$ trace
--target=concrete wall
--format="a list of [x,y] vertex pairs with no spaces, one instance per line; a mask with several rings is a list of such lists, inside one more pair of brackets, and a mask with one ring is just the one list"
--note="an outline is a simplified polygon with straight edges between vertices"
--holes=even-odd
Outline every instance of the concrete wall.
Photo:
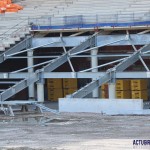
[[[112,100],[106,99],[83,99],[65,98],[60,98],[59,101],[59,111],[62,112],[84,112],[99,113],[111,115],[115,115],[120,114],[124,115],[133,114],[143,114],[143,100],[141,99],[116,99]],[[147,113],[150,114],[150,110],[149,110],[144,113],[145,114]]]

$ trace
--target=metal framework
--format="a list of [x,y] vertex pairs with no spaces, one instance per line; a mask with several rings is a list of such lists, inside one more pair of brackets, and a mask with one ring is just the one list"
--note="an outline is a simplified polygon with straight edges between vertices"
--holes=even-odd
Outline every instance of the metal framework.
[[[0,97],[0,103],[2,106],[5,101],[9,98],[27,87],[28,87],[37,82],[44,84],[43,83],[43,79],[48,78],[93,78],[97,79],[87,85],[71,95],[69,97],[77,98],[81,98],[86,96],[90,93],[96,88],[100,86],[106,82],[115,82],[115,78],[150,78],[150,72],[148,67],[144,61],[144,58],[149,58],[150,48],[150,34],[147,34],[148,31],[142,32],[138,34],[132,34],[130,35],[127,31],[127,35],[108,35],[108,32],[102,31],[94,33],[92,36],[77,36],[64,37],[60,33],[60,37],[54,38],[36,38],[28,37],[24,40],[18,44],[7,51],[0,55],[0,64],[7,59],[16,59],[20,58],[24,59],[33,58],[31,59],[40,58],[49,58],[50,60],[11,72],[4,73],[0,73],[0,79],[21,79],[20,81],[11,83],[12,82],[7,82],[10,84],[15,84],[9,88],[5,90],[1,90]],[[110,62],[76,72],[72,64],[71,59],[76,58],[87,57],[106,58],[110,57],[111,59],[112,57],[116,60],[110,60]],[[133,53],[125,54],[100,54],[95,56],[87,54],[91,51],[101,48],[105,46],[115,46],[117,45],[129,45],[133,47]],[[63,47],[63,55],[45,56],[15,56],[22,53],[32,52],[41,47]],[[144,72],[127,72],[122,72],[127,68],[133,64],[139,60],[140,60],[144,67],[146,71]],[[55,72],[53,71],[66,62],[68,62],[72,71],[70,72]],[[111,64],[116,64],[115,67],[109,69],[105,72],[90,72],[95,69],[110,65]],[[46,65],[40,69],[33,72],[28,73],[23,71],[40,66],[44,66],[42,65]],[[137,51],[136,45],[145,45]],[[41,108],[46,109],[44,106],[39,105],[35,104]],[[67,51],[66,47],[74,47]],[[10,109],[12,116],[13,114],[10,107]]]

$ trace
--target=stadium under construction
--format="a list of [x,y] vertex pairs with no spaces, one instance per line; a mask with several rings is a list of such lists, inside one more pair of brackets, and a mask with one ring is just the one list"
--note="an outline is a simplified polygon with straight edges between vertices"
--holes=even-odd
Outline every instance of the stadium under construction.
[[[41,111],[46,110],[54,113],[63,112],[88,112],[110,114],[150,114],[149,88],[150,68],[149,58],[150,56],[150,22],[149,1],[130,0],[121,2],[110,0],[106,3],[101,0],[86,1],[82,0],[61,0],[53,1],[45,0],[44,2],[41,0],[23,1],[17,1],[4,9],[4,4],[0,4],[2,10],[0,18],[1,23],[0,28],[1,37],[0,48],[1,52],[0,57],[0,97],[1,109],[5,114],[14,116],[14,105],[20,105],[26,108],[29,105],[33,105]],[[58,101],[59,107],[58,111],[46,107],[43,103],[47,101]]]

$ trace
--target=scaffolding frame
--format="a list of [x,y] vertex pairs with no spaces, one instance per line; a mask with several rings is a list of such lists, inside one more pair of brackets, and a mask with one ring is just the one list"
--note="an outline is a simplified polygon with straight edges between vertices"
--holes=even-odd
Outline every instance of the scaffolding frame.
[[[42,44],[38,45],[38,39],[34,39],[33,37],[28,37],[7,51],[0,55],[0,63],[1,63],[8,59],[16,59],[20,58],[25,59],[35,59],[37,56],[32,56],[20,57],[15,55],[27,52],[34,52],[37,48],[46,47],[58,47],[56,46],[62,47],[64,51],[62,55],[56,55],[52,57],[50,55],[44,58],[50,58],[50,60],[18,70],[12,72],[0,73],[0,79],[21,79],[21,81],[14,83],[14,85],[7,89],[2,91],[0,94],[0,102],[1,106],[5,100],[5,104],[9,103],[7,99],[24,89],[30,86],[35,83],[39,83],[44,84],[43,80],[46,78],[96,78],[96,80],[88,84],[69,96],[73,98],[81,98],[86,96],[90,93],[96,88],[100,86],[106,82],[114,82],[118,78],[150,78],[150,73],[149,69],[147,65],[144,61],[144,58],[150,57],[150,35],[146,31],[138,34],[132,34],[130,35],[128,31],[125,35],[109,35],[108,32],[101,30],[103,31],[96,32],[91,36],[81,37],[75,36],[67,37],[63,37],[61,33],[59,38],[47,38],[49,39],[43,37]],[[115,60],[93,67],[82,70],[76,72],[72,64],[71,59],[74,58],[79,58],[81,57],[90,57],[88,58],[95,57],[112,57],[116,59]],[[133,53],[129,54],[104,55],[98,55],[94,56],[90,55],[83,55],[83,53],[95,50],[105,46],[110,46],[112,45],[131,45],[133,48]],[[145,68],[146,72],[141,72],[137,74],[136,72],[124,72],[124,70],[133,64],[139,60],[140,60]],[[72,71],[70,72],[52,72],[60,66],[66,62],[68,62]],[[104,67],[111,64],[116,64],[115,67],[111,68],[105,72],[90,72],[94,69]],[[22,71],[37,67],[44,65],[46,66],[42,67],[34,72],[27,73]],[[135,45],[146,45],[138,50],[136,49]],[[74,47],[67,51],[65,47],[70,47]],[[12,100],[12,104],[16,104],[16,102]],[[12,110],[10,108],[10,112],[13,116]],[[42,58],[42,56],[38,56],[37,58]],[[122,57],[118,59],[115,57]],[[69,46],[69,41],[71,43]]]

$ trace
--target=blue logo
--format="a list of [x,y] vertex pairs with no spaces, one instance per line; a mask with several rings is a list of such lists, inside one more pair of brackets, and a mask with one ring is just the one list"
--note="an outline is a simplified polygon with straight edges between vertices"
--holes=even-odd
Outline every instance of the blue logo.
[[149,150],[150,146],[150,140],[133,140],[133,148],[136,149],[147,149],[148,148]]

